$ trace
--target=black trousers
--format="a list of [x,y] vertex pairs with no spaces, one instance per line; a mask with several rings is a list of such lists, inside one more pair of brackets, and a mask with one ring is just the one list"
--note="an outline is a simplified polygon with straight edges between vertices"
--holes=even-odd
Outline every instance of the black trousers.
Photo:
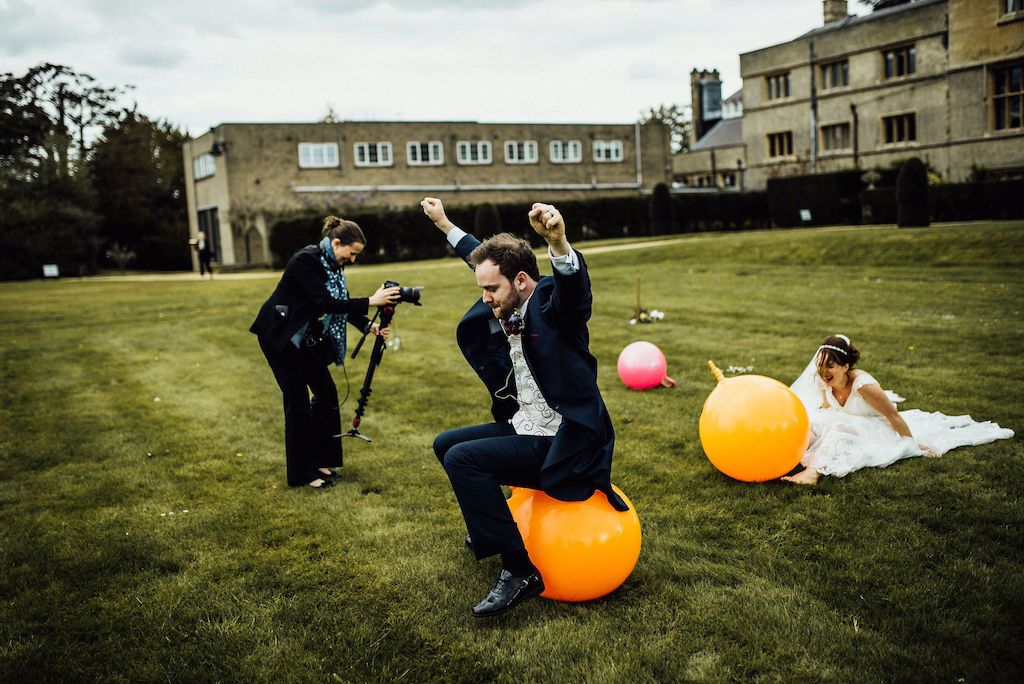
[[524,543],[506,502],[501,485],[520,486],[540,490],[539,473],[554,438],[517,435],[509,423],[490,423],[442,432],[434,441],[435,454],[447,473],[459,504],[478,559],[501,553],[524,549]]
[[342,466],[342,449],[340,439],[333,436],[342,432],[336,386],[326,366],[302,353],[289,342],[281,353],[269,350],[261,338],[260,345],[282,393],[285,423],[285,447],[287,478],[288,486],[301,486],[321,477],[318,468]]
[[210,252],[199,252],[198,255],[199,268],[201,277],[207,272],[212,276],[213,275],[211,263],[212,256]]

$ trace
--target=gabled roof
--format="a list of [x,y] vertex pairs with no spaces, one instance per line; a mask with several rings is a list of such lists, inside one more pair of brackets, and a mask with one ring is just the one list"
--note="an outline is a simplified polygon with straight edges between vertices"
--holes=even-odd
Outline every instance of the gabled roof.
[[874,11],[864,15],[850,15],[844,18],[825,24],[802,35],[794,40],[799,40],[821,34],[861,24],[867,22],[885,18],[908,11],[912,11],[927,6],[948,2],[948,0],[911,0],[907,3],[884,9]]
[[690,148],[690,152],[741,145],[743,144],[742,129],[742,118],[738,117],[730,119],[723,119],[714,126],[698,141]]

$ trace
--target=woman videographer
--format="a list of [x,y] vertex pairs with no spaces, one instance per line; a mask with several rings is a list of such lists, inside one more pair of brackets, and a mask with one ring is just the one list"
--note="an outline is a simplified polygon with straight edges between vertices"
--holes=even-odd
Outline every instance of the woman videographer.
[[[330,487],[335,473],[330,469],[342,466],[342,447],[336,435],[342,432],[336,387],[328,369],[330,363],[343,365],[346,351],[346,320],[363,333],[369,331],[386,339],[391,331],[372,323],[367,319],[368,306],[380,306],[397,301],[400,296],[399,288],[382,286],[369,298],[348,298],[344,266],[354,263],[366,244],[364,233],[355,222],[328,215],[325,220],[320,244],[303,246],[289,261],[275,290],[263,305],[249,330],[255,334],[283,395],[287,481],[289,486]],[[314,396],[310,401],[307,386]]]

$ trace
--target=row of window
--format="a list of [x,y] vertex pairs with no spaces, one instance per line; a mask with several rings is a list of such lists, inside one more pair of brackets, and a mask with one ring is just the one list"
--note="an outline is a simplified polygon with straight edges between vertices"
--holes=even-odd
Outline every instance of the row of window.
[[[991,125],[994,130],[1024,129],[1024,62],[991,68],[990,87],[992,111]],[[885,66],[887,79],[914,73],[916,67],[914,46],[893,49],[885,53]],[[828,89],[849,85],[849,67],[847,59],[821,65],[823,89]],[[917,139],[913,123],[901,124],[893,117],[888,117],[893,123],[884,123],[887,143]],[[789,72],[768,77],[768,94],[770,100],[789,96]]]
[[[298,143],[299,164],[300,168],[334,168],[340,165],[339,147],[337,143]],[[355,142],[353,148],[354,165],[358,167],[388,167],[394,165],[392,142],[379,142]],[[406,143],[406,161],[409,166],[435,166],[445,164],[444,146],[441,141],[411,141]],[[459,165],[487,165],[493,163],[492,143],[488,141],[456,141],[456,160]],[[539,146],[536,140],[510,140],[504,142],[504,163],[509,164],[534,164],[539,162]],[[583,145],[581,140],[551,140],[548,147],[549,159],[552,163],[581,163],[583,159]],[[597,162],[622,162],[624,158],[624,148],[622,140],[594,140],[592,147],[593,160]]]
[[673,187],[677,188],[681,187],[712,188],[716,187],[725,188],[732,188],[737,186],[737,172],[733,171],[729,171],[716,174],[697,174],[685,176],[673,183]]
[[[916,72],[916,48],[913,44],[885,50],[881,53],[882,69],[886,80],[908,76]],[[825,91],[849,86],[849,59],[841,59],[819,65],[821,89]],[[790,97],[790,71],[770,75],[766,77],[767,99],[772,100]]]
[[[882,117],[882,131],[884,144],[895,144],[917,141],[916,113],[905,113]],[[852,139],[850,122],[842,122],[821,126],[820,148],[827,153],[851,149]],[[767,149],[769,158],[788,157],[793,156],[793,135],[791,130],[767,134]]]

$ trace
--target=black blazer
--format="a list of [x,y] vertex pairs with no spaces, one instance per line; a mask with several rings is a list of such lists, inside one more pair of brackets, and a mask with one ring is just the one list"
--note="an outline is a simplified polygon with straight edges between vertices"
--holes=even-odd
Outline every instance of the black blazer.
[[[613,426],[597,385],[597,361],[590,352],[587,324],[591,314],[592,296],[589,275],[582,254],[575,252],[581,269],[569,276],[558,273],[540,279],[531,297],[527,309],[523,341],[524,355],[541,392],[548,404],[564,418],[540,471],[540,481],[545,493],[562,500],[577,501],[588,499],[596,489],[604,492],[617,510],[628,510],[626,504],[611,488],[610,473],[614,439]],[[486,386],[492,399],[491,411],[496,421],[506,422],[518,408],[516,400],[498,400],[495,395],[505,384],[511,369],[508,340],[489,307],[479,298],[457,325],[457,340],[461,351]],[[465,260],[480,241],[468,234],[455,246],[456,253]]]
[[[263,305],[249,330],[258,336],[264,344],[274,351],[281,351],[304,325],[326,313],[348,313],[348,321],[364,332],[369,328],[370,322],[367,318],[369,298],[333,299],[326,287],[326,278],[320,258],[320,245],[308,245],[295,253],[288,263],[276,288]],[[332,262],[332,267],[339,271],[340,265]]]

